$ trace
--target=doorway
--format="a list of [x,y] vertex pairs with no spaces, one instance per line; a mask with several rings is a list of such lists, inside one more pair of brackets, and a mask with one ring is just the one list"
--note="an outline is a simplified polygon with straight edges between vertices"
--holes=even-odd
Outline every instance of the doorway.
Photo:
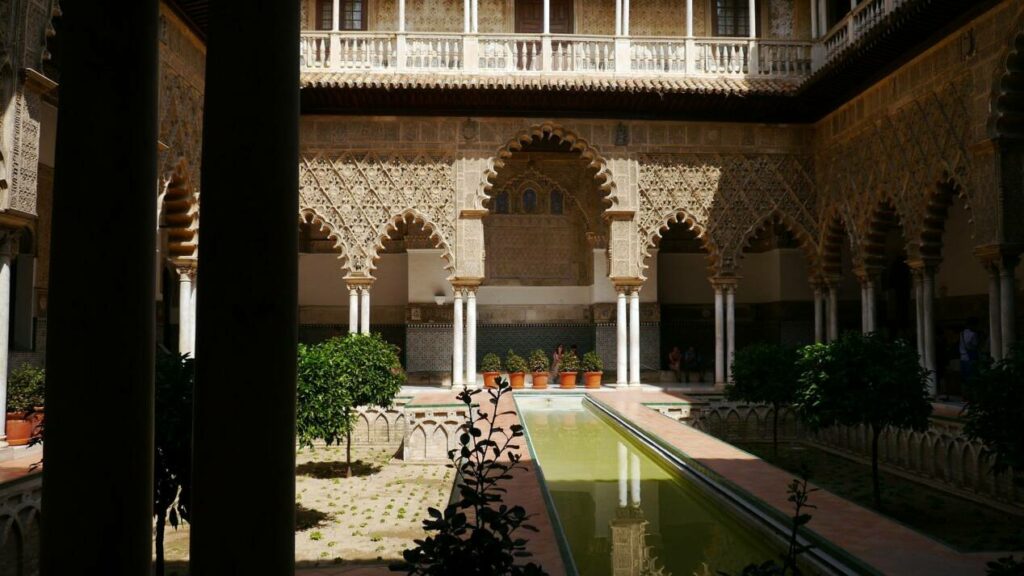
[[[515,0],[515,33],[538,34],[543,33],[544,0]],[[552,34],[574,34],[574,19],[573,0],[550,0],[550,30]]]

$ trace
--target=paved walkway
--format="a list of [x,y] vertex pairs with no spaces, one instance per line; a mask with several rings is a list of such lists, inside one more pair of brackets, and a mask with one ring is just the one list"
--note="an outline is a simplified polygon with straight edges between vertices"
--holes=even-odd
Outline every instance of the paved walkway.
[[[812,504],[816,505],[810,525],[811,530],[885,574],[892,575],[956,575],[985,574],[985,562],[1005,554],[960,553],[905,526],[821,489],[812,496]],[[643,404],[679,401],[682,395],[670,395],[660,392],[602,391],[591,393],[592,397],[635,425],[654,435],[743,490],[787,516],[792,514],[792,506],[787,500],[786,486],[793,479],[792,475],[724,442],[660,414]]]
[[1,484],[32,474],[42,472],[42,466],[35,470],[31,470],[32,466],[39,462],[42,457],[42,450],[31,450],[27,455],[7,460],[0,461],[0,484]]

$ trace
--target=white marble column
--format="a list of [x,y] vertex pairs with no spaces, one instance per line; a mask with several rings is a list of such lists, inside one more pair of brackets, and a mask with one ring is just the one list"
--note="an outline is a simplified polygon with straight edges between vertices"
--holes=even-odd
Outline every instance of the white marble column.
[[823,294],[821,285],[816,282],[813,285],[814,326],[814,339],[815,343],[821,343],[824,339],[824,326],[823,303]]
[[359,291],[357,287],[353,286],[349,286],[349,334],[356,334],[359,330]]
[[476,356],[477,320],[476,293],[476,288],[469,288],[466,292],[466,368],[465,381],[470,386],[475,386],[477,379]]
[[622,0],[623,5],[622,8],[622,36],[629,36],[630,32],[630,0]]
[[921,270],[912,270],[915,310],[917,349],[919,356],[921,366],[927,368],[925,348],[924,306],[923,284]]
[[867,320],[869,333],[877,331],[877,312],[876,308],[877,302],[877,296],[876,283],[874,279],[869,278],[866,285],[867,303]]
[[618,497],[619,507],[624,509],[628,504],[628,449],[623,443],[619,442],[618,445]]
[[478,33],[478,25],[479,21],[478,8],[478,0],[471,0],[471,30],[474,34]]
[[635,453],[631,453],[630,456],[630,493],[631,506],[639,507],[641,503],[641,482],[640,463],[639,456]]
[[[7,385],[8,365],[10,322],[11,253],[12,251],[9,233],[0,232],[3,236],[0,247],[0,417],[5,417],[7,406]],[[0,426],[0,448],[7,447],[5,423]]]
[[756,10],[757,0],[749,0],[748,4],[749,24],[749,37],[754,40],[757,36],[757,14]]
[[1016,292],[1014,272],[1017,262],[1016,258],[1005,257],[1001,263],[1000,272],[1001,323],[1001,331],[1003,358],[1008,357],[1015,343],[1015,298]]
[[403,33],[406,31],[405,0],[398,0],[398,32]]
[[333,0],[332,11],[332,31],[340,31],[340,0]]
[[622,36],[622,18],[623,0],[615,0],[615,36]]
[[735,285],[729,285],[726,289],[726,374],[727,382],[732,382],[732,369],[735,350]]
[[935,269],[931,265],[923,269],[922,285],[923,303],[923,348],[925,364],[925,368],[930,371],[929,380],[929,393],[934,397],[937,392],[937,383],[935,375],[936,368],[934,334],[935,330],[934,321],[934,285]]
[[631,291],[629,305],[629,386],[639,386],[641,382],[640,365],[640,297],[638,286]]
[[371,309],[370,296],[370,286],[367,285],[360,288],[361,295],[360,312],[360,333],[365,334],[370,334],[370,313]]
[[1003,358],[1001,312],[1001,285],[999,269],[995,266],[988,266],[989,280],[989,334],[990,354],[994,360],[999,360]]
[[693,38],[693,0],[686,0],[686,38]]
[[810,0],[811,26],[811,41],[818,39],[818,0]]
[[628,337],[627,304],[627,298],[625,289],[618,287],[617,292],[616,315],[616,347],[617,353],[616,357],[617,361],[616,368],[616,385],[624,388],[628,383]]
[[866,287],[866,283],[862,280],[860,281],[861,311],[862,333],[866,334],[869,332],[868,319],[868,299]]
[[197,296],[198,286],[198,276],[193,277],[192,290],[189,315],[190,316],[189,321],[190,330],[189,337],[189,343],[193,358],[196,356],[196,339],[198,322],[197,321],[197,306],[198,300]]
[[191,340],[192,281],[193,271],[189,268],[182,268],[178,269],[179,289],[178,320],[178,350],[179,354],[192,354]]
[[839,322],[838,297],[839,283],[837,282],[828,285],[828,340],[833,341],[837,340],[839,336]]
[[543,34],[550,34],[550,0],[543,0]]
[[463,312],[463,294],[461,289],[456,289],[454,296],[453,327],[453,368],[452,383],[453,387],[461,387],[464,382],[463,376],[464,362],[463,352],[464,334],[463,327],[464,323]]
[[464,0],[464,33],[469,34],[471,31],[471,6],[470,4],[471,0]]
[[715,384],[718,385],[725,383],[725,345],[724,322],[724,308],[723,287],[715,283],[714,288],[715,341]]

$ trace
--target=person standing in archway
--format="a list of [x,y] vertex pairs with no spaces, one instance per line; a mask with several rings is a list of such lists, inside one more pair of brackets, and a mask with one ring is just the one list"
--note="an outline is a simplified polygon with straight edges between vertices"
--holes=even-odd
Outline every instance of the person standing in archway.
[[976,330],[978,321],[976,317],[972,317],[967,320],[966,326],[960,334],[959,341],[960,369],[962,382],[967,383],[973,376],[979,357],[980,337]]

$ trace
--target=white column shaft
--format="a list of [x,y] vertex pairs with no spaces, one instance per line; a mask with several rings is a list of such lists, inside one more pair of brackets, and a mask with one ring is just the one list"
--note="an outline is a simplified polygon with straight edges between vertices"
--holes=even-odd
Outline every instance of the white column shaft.
[[543,34],[550,34],[550,0],[543,0]]
[[1015,342],[1015,289],[1014,266],[1005,265],[1001,268],[1000,275],[1001,284],[1000,288],[1001,306],[1001,333],[1003,354],[1004,358],[1008,357]]
[[640,462],[638,455],[635,452],[630,455],[631,464],[630,477],[630,498],[632,506],[640,506],[641,502],[641,485]]
[[[5,417],[7,409],[7,383],[9,344],[10,309],[11,259],[8,253],[0,254],[0,410],[0,417]],[[0,426],[0,447],[7,447],[5,423]]]
[[877,295],[875,283],[873,280],[869,280],[867,284],[868,305],[867,310],[867,316],[869,331],[873,332],[877,331],[877,312],[876,308],[877,302]]
[[361,319],[360,333],[365,334],[370,334],[370,313],[371,309],[370,296],[370,287],[361,287],[360,319]]
[[464,0],[464,32],[467,34],[471,32],[471,8],[470,4],[471,0]]
[[189,336],[189,345],[192,352],[192,356],[195,357],[197,348],[196,346],[197,320],[197,306],[198,300],[197,296],[198,284],[198,278],[194,278],[192,284],[192,289],[189,316],[189,325],[190,329]]
[[753,39],[757,37],[757,29],[756,6],[756,0],[749,0],[748,4],[749,16],[749,37]]
[[815,343],[821,343],[824,338],[823,294],[820,287],[815,287],[813,292],[814,296],[814,339]]
[[914,273],[913,281],[915,304],[915,310],[917,345],[917,349],[922,367],[927,367],[927,363],[924,342],[925,338],[924,315],[924,294],[923,296],[924,285],[920,273]]
[[693,35],[693,0],[686,0],[686,36],[692,39]]
[[993,268],[989,270],[989,333],[990,353],[993,358],[997,360],[1003,359],[1001,315],[1001,284],[998,269]]
[[456,290],[454,298],[453,327],[453,371],[452,382],[455,387],[462,386],[464,381],[462,372],[464,365],[463,348],[464,336],[463,325],[464,321],[463,316],[463,296],[461,290]]
[[616,381],[617,385],[624,386],[628,384],[628,341],[627,298],[624,291],[619,291],[617,297],[616,312],[616,349],[617,347]]
[[629,342],[629,385],[640,385],[640,296],[638,290],[633,290],[630,295]]
[[405,7],[405,0],[399,0],[398,5],[398,32],[405,32],[406,28]]
[[922,290],[923,294],[923,341],[925,364],[925,368],[931,372],[929,380],[930,395],[935,396],[937,392],[935,374],[936,367],[934,341],[934,270],[926,268],[923,272]]
[[622,0],[623,4],[622,13],[623,11],[622,34],[624,36],[629,36],[630,32],[630,0]]
[[623,0],[616,0],[615,7],[616,10],[615,15],[615,36],[622,36],[622,7]]
[[629,475],[628,470],[628,452],[627,447],[619,441],[618,446],[618,497],[619,507],[623,508],[628,505],[628,479]]
[[833,341],[837,339],[839,335],[838,310],[838,284],[829,287],[828,294],[828,337],[829,341]]
[[340,0],[333,0],[332,13],[332,30],[336,31],[340,31]]
[[718,286],[714,286],[715,298],[714,304],[715,312],[715,384],[721,384],[725,382],[725,338],[723,321],[724,319],[724,302],[722,288]]
[[475,289],[467,291],[466,310],[466,368],[465,381],[471,386],[475,386],[477,373],[476,362],[477,314],[476,293]]
[[359,329],[359,293],[358,289],[352,288],[349,291],[349,333],[352,334],[357,333]]
[[190,344],[191,336],[191,325],[190,327],[191,313],[192,283],[190,274],[186,273],[179,273],[178,339],[178,350],[179,354],[191,354],[193,351]]
[[478,0],[471,0],[471,26],[473,34],[478,33],[479,16],[478,13]]
[[726,373],[727,382],[732,382],[732,371],[733,359],[735,352],[735,286],[729,286],[726,292]]
[[811,39],[815,41],[818,37],[818,0],[810,0],[811,20]]

